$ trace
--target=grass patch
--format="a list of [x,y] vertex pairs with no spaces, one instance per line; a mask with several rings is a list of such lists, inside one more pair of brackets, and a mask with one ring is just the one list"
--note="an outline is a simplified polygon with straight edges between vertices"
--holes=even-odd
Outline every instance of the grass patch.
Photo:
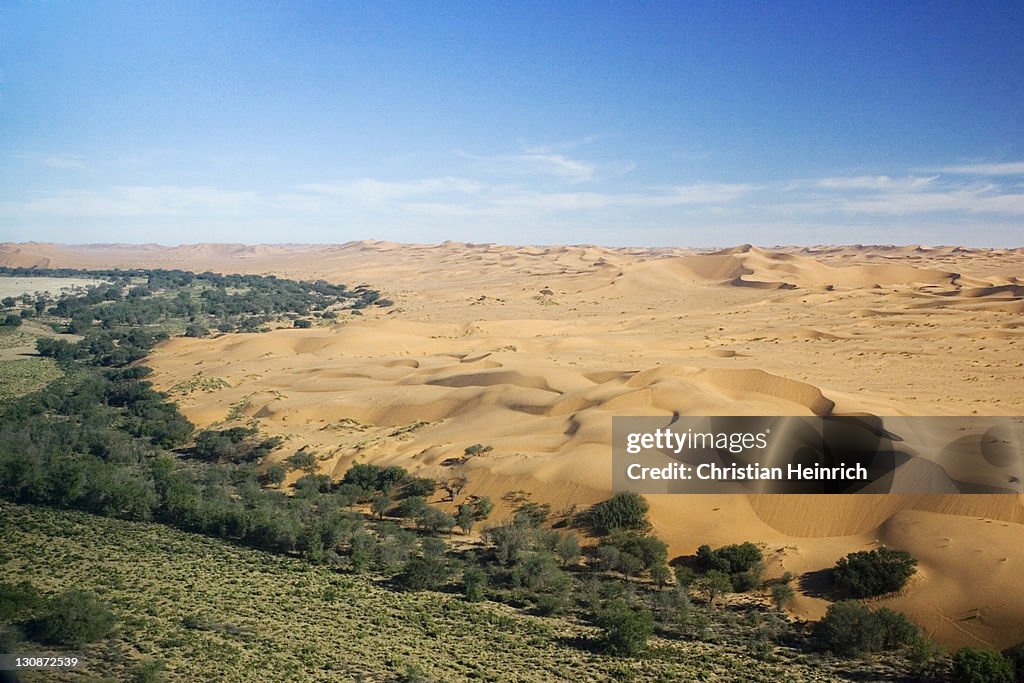
[[31,393],[45,387],[63,374],[57,362],[51,358],[29,357],[25,358],[0,360],[0,401]]

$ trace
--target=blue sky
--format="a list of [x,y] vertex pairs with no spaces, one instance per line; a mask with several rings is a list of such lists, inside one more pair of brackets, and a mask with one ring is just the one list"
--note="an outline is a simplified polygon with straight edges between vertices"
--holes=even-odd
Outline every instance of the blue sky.
[[0,5],[0,240],[71,242],[342,242],[359,238],[428,243],[451,240],[498,243],[719,246],[737,244],[909,243],[1021,246],[1024,235],[1024,3],[1015,2],[433,2],[304,3],[7,1]]

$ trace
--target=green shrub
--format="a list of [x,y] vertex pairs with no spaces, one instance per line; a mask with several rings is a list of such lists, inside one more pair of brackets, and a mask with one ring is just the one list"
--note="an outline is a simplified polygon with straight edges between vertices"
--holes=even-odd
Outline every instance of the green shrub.
[[612,533],[604,543],[618,548],[620,552],[630,554],[638,558],[641,562],[643,569],[649,569],[658,564],[663,564],[667,562],[668,554],[668,545],[663,541],[653,536],[648,536],[619,530]]
[[41,617],[29,623],[29,634],[34,639],[47,644],[76,647],[102,639],[111,632],[115,623],[115,617],[105,605],[99,602],[94,595],[81,591],[71,590],[54,599]]
[[871,597],[897,591],[903,587],[915,572],[916,560],[907,552],[890,548],[883,548],[876,550],[854,552],[837,561],[832,573],[834,583],[839,588],[858,598]]
[[468,566],[464,569],[463,576],[463,593],[467,600],[471,602],[477,602],[483,600],[486,594],[487,576],[484,570],[477,566]]
[[633,657],[643,652],[646,648],[648,638],[653,634],[654,626],[651,613],[645,609],[636,609],[629,607],[623,600],[616,600],[595,615],[595,622],[603,631],[599,646],[603,651],[613,655]]
[[794,590],[787,582],[774,583],[771,587],[771,595],[772,601],[777,609],[782,610],[791,603],[795,596]]
[[23,581],[17,584],[11,584],[0,582],[0,621],[11,622],[23,620],[34,614],[44,605],[45,601],[35,588],[27,581]]
[[830,605],[824,618],[815,625],[815,634],[821,646],[839,655],[854,656],[875,652],[900,649],[914,644],[921,636],[919,629],[902,614],[885,608],[873,612],[867,607],[856,601],[843,601]]
[[645,499],[639,494],[632,492],[622,492],[593,506],[584,517],[594,532],[601,535],[606,535],[619,529],[646,531],[650,526],[647,516],[649,508]]
[[309,451],[304,450],[300,450],[288,457],[285,462],[291,470],[303,469],[309,473],[313,473],[316,469],[317,462],[315,454]]
[[287,472],[285,466],[279,463],[276,463],[269,466],[266,470],[263,476],[265,481],[273,485],[280,485],[286,480]]
[[856,656],[881,650],[883,638],[883,628],[870,609],[855,601],[843,601],[830,605],[824,618],[815,625],[814,632],[821,646],[839,655],[848,656]]
[[1014,683],[1014,678],[1013,666],[999,653],[991,650],[985,650],[966,647],[955,652],[952,660],[953,670],[953,679],[958,683]]
[[912,645],[921,635],[920,629],[903,614],[883,607],[875,612],[875,617],[882,628],[882,650],[897,650]]
[[405,482],[402,493],[406,497],[428,497],[434,493],[437,485],[435,481],[428,478],[412,477]]
[[410,590],[435,590],[445,583],[448,577],[448,564],[444,558],[432,554],[416,555],[409,559],[402,571],[396,578],[397,583],[403,588]]
[[760,549],[754,543],[746,542],[741,544],[726,545],[714,550],[707,545],[703,545],[698,548],[696,559],[696,566],[699,571],[719,570],[729,575],[757,570],[763,561],[763,555]]
[[1018,683],[1024,682],[1024,642],[1013,647],[1009,648],[1003,652],[1004,657],[1011,663],[1015,671],[1015,678]]

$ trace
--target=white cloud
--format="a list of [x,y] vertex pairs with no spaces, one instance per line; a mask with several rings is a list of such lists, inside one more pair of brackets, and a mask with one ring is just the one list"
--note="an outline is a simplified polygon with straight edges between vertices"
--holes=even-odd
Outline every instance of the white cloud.
[[322,184],[306,184],[296,188],[302,192],[358,202],[376,204],[426,195],[441,194],[473,194],[482,190],[485,185],[472,179],[455,177],[438,177],[403,181],[384,181],[371,178],[363,178],[351,181]]
[[997,235],[1010,235],[1010,226],[1024,218],[1024,187],[1008,174],[856,175],[798,179],[765,183],[698,182],[669,185],[609,183],[605,166],[572,158],[553,147],[532,147],[521,153],[486,157],[466,156],[473,172],[398,180],[370,177],[308,183],[275,191],[235,190],[210,186],[162,185],[119,185],[101,189],[66,189],[46,194],[9,197],[0,207],[0,219],[5,232],[15,229],[31,236],[36,232],[67,230],[69,225],[93,225],[98,234],[119,230],[134,234],[150,225],[160,230],[184,226],[203,239],[253,240],[257,227],[267,234],[287,234],[289,240],[362,231],[363,236],[413,235],[418,242],[479,234],[495,241],[521,242],[529,235],[551,235],[549,241],[594,241],[600,234],[667,234],[681,230],[719,244],[755,241],[761,233],[753,226],[810,225],[846,230],[846,241],[864,241],[858,235],[893,232],[891,241],[901,241],[900,235],[926,234],[937,225],[956,237],[956,224],[968,234],[958,241],[976,244],[969,236],[986,224]]
[[84,157],[79,155],[65,154],[59,154],[45,157],[41,159],[41,163],[46,166],[52,168],[70,170],[82,170],[87,168]]
[[572,183],[586,182],[595,179],[596,166],[592,163],[571,158],[564,155],[538,149],[518,154],[485,156],[472,154],[462,151],[457,151],[458,155],[473,162],[474,169],[483,174],[509,178],[552,178]]
[[891,190],[895,189],[912,190],[923,188],[937,180],[939,176],[922,177],[918,176],[910,176],[903,178],[894,178],[885,175],[875,176],[831,177],[810,181],[811,186],[825,189],[842,190]]
[[943,173],[967,175],[999,176],[1010,175],[1024,175],[1024,162],[1009,162],[1005,163],[979,163],[973,164],[955,165],[940,167],[934,170]]
[[259,194],[247,191],[232,191],[209,187],[164,186],[118,186],[105,191],[70,190],[16,204],[6,203],[0,209],[5,214],[44,214],[63,217],[113,217],[180,216],[205,213],[219,214],[228,213],[240,213],[256,209],[259,203]]

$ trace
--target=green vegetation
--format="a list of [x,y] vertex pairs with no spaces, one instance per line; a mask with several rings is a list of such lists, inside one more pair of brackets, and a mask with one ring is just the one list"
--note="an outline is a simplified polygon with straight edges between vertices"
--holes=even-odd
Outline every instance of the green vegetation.
[[645,531],[649,528],[650,524],[647,518],[648,506],[646,500],[638,494],[631,492],[623,492],[615,495],[611,498],[593,506],[583,518],[584,523],[588,525],[595,534],[606,535],[620,529],[627,530]]
[[973,648],[962,648],[956,652],[952,659],[953,679],[959,683],[1014,683],[1015,675],[1012,665],[998,652]]
[[713,550],[707,545],[699,546],[693,565],[698,572],[718,572],[727,576],[732,592],[746,592],[759,586],[763,567],[763,556],[760,548],[749,542],[729,545]]
[[872,597],[900,590],[915,572],[917,561],[907,552],[890,548],[881,548],[876,550],[851,553],[837,562],[832,573],[834,583],[839,589],[847,591],[851,596],[858,598]]
[[621,600],[616,600],[596,614],[595,622],[602,630],[601,645],[604,650],[614,655],[635,657],[646,649],[648,640],[654,632],[654,623],[650,612],[641,608],[632,608]]
[[[157,668],[167,680],[262,680],[271,672],[277,681],[398,680],[414,668],[426,680],[463,681],[621,680],[630,674],[637,680],[835,681],[838,663],[774,645],[771,658],[757,653],[751,644],[772,637],[782,623],[771,616],[714,621],[704,627],[706,640],[694,640],[704,613],[691,611],[684,626],[670,602],[649,611],[655,623],[644,658],[623,661],[574,643],[603,643],[607,635],[604,629],[571,619],[529,616],[486,601],[470,602],[452,593],[392,591],[375,576],[343,573],[331,567],[236,546],[151,523],[131,522],[67,511],[0,503],[1,582],[16,584],[28,576],[41,596],[58,596],[70,586],[94,594],[117,617],[117,627],[105,639],[79,648],[86,666],[74,679],[127,680]],[[614,603],[614,584],[580,588],[607,597],[605,605]],[[14,652],[47,652],[46,646],[27,640]],[[868,679],[870,668],[853,661],[840,665],[847,671],[863,667],[861,679]],[[25,674],[24,681],[55,680],[53,675]]]
[[101,640],[114,629],[115,618],[108,608],[92,594],[76,590],[70,590],[53,599],[46,607],[41,615],[27,624],[27,631],[31,638],[41,643],[76,648],[88,643]]
[[919,630],[903,615],[884,608],[874,611],[855,601],[842,601],[829,606],[826,616],[814,627],[821,646],[839,655],[856,656],[888,650],[894,650],[910,646],[916,640],[922,637]]
[[60,376],[61,371],[57,362],[48,358],[26,358],[22,359],[7,359],[0,361],[0,401],[31,393],[45,386]]

